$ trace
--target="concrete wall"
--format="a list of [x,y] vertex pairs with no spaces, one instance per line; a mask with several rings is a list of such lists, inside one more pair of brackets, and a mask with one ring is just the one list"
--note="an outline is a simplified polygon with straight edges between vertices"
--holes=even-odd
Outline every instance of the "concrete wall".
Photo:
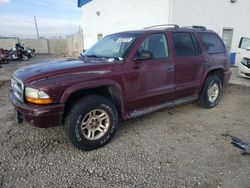
[[141,29],[145,27],[169,22],[169,16],[171,12],[169,10],[169,4],[170,0],[108,0],[108,4],[106,0],[93,0],[87,4],[82,7],[82,17],[84,41],[84,45],[86,49],[93,45],[97,40],[97,34],[103,34],[103,36],[116,32],[127,30]]
[[68,37],[67,38],[68,51],[70,55],[76,56],[80,56],[78,55],[83,51],[84,47],[83,37],[83,33],[81,31],[79,32],[74,34]]
[[29,47],[36,50],[36,53],[40,53],[45,54],[49,53],[50,54],[68,54],[74,56],[79,56],[79,53],[83,51],[83,35],[81,31],[78,32],[69,36],[65,39],[21,39],[15,38],[1,39],[0,37],[0,48],[8,49],[13,48],[14,48],[16,43],[24,44],[27,47]]
[[9,49],[14,48],[16,43],[18,43],[19,39],[18,41],[18,38],[8,39],[1,39],[0,37],[0,48]]
[[48,40],[48,48],[50,53],[53,54],[64,54],[68,53],[68,51],[67,40],[63,39],[52,39]]
[[48,44],[48,40],[46,39],[20,39],[19,42],[20,40],[20,44],[24,44],[24,45],[29,47],[30,48],[35,49],[37,53],[49,53]]

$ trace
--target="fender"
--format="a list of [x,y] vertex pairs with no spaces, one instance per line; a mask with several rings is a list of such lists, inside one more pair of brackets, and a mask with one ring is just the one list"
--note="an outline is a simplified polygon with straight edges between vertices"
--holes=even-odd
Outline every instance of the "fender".
[[206,68],[204,75],[203,73],[202,79],[200,83],[200,85],[197,89],[195,93],[198,95],[199,95],[203,87],[205,81],[210,72],[218,70],[223,70],[224,72],[225,68],[224,69],[223,65],[220,65],[214,66],[213,64],[213,66],[208,68],[207,70]]
[[75,84],[66,89],[63,94],[60,101],[61,103],[65,103],[67,101],[71,94],[80,90],[86,89],[90,89],[105,86],[113,86],[117,91],[120,99],[121,111],[122,119],[126,119],[127,115],[128,116],[126,112],[124,103],[125,99],[124,97],[123,90],[119,83],[115,82],[114,80],[106,79],[102,79],[100,83],[100,80],[96,80],[86,81],[82,83]]

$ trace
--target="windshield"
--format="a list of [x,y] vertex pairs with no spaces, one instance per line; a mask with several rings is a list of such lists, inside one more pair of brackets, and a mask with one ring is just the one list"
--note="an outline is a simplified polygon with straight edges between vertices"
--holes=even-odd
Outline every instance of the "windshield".
[[132,46],[138,34],[127,33],[121,34],[122,33],[118,34],[114,34],[107,36],[98,42],[83,54],[84,56],[108,58],[118,58],[116,59],[124,58],[129,50]]

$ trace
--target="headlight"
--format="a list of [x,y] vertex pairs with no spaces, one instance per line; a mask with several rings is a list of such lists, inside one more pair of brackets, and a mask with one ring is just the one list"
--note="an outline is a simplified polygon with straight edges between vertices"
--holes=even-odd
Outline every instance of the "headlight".
[[249,59],[245,58],[243,58],[241,62],[243,65],[248,66],[248,61],[250,61]]
[[45,92],[40,90],[28,87],[26,87],[25,90],[25,97],[26,101],[36,104],[51,104],[53,102],[49,95]]

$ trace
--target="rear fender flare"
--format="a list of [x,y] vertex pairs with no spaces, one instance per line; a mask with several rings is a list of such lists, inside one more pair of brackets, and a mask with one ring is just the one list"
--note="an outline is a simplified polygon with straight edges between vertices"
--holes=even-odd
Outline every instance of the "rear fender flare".
[[211,68],[206,70],[203,77],[202,76],[202,81],[200,82],[200,86],[197,88],[196,93],[198,95],[199,95],[207,78],[211,72],[218,70],[223,70],[224,72],[225,68],[222,66],[218,66],[214,67],[214,66]]

